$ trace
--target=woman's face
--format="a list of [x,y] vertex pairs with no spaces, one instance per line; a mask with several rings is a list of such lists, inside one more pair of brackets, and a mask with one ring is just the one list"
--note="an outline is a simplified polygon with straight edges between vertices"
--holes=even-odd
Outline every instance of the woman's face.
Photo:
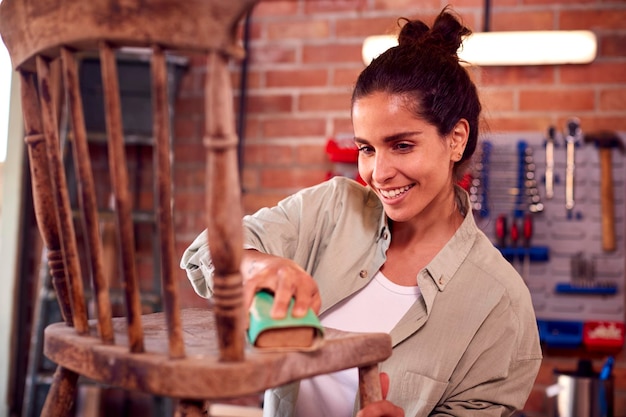
[[467,124],[464,120],[460,121],[450,134],[443,138],[437,133],[437,128],[412,114],[406,107],[402,96],[377,92],[355,101],[352,110],[352,118],[356,144],[359,149],[358,166],[360,176],[378,195],[388,216],[396,222],[407,222],[422,216],[438,216],[450,210],[441,211],[453,195],[453,163],[459,160],[467,140]]

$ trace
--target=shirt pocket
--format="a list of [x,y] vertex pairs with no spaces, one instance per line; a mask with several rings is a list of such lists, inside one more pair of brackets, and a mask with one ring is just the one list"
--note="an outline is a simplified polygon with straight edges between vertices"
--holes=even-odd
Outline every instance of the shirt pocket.
[[401,405],[405,412],[405,416],[428,416],[430,413],[440,401],[443,394],[449,383],[435,380],[426,376],[412,372],[405,372],[402,380],[401,397],[396,404]]

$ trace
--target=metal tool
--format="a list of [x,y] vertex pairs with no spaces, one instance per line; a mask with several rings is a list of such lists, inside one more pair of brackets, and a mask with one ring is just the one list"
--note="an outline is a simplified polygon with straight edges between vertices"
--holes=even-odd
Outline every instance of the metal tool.
[[525,193],[528,203],[528,210],[532,213],[542,212],[544,208],[538,188],[537,183],[533,153],[533,149],[531,146],[527,146],[524,150],[523,161],[524,159],[524,185]]
[[568,215],[570,215],[575,205],[574,192],[575,164],[575,148],[581,135],[580,121],[576,118],[572,118],[567,122],[566,147],[566,171],[565,194],[565,207],[568,212]]
[[517,246],[520,236],[518,224],[515,216],[512,221],[510,232],[510,236],[512,251],[512,262],[514,269],[518,270],[517,263],[518,265],[518,260],[519,256]]
[[546,157],[545,180],[545,193],[546,199],[552,199],[554,195],[554,151],[556,135],[556,129],[554,126],[550,126],[548,130],[548,135],[546,143]]
[[614,191],[612,171],[612,148],[619,149],[623,154],[624,150],[624,145],[621,139],[615,132],[605,131],[600,132],[587,134],[584,137],[584,141],[594,143],[597,147],[599,151],[600,175],[601,225],[602,223],[602,249],[607,252],[616,251],[615,223],[614,204]]
[[523,262],[522,277],[525,281],[529,278],[530,274],[530,262],[531,258],[530,253],[530,245],[533,232],[533,225],[532,216],[529,212],[524,216],[523,227],[523,235],[524,255]]
[[496,229],[497,245],[502,249],[504,249],[506,245],[507,223],[506,215],[502,214],[497,217],[496,223]]

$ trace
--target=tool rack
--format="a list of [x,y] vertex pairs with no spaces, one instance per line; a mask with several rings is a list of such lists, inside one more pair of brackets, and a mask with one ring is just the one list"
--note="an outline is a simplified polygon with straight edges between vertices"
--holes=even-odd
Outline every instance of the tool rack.
[[[574,204],[571,209],[566,209],[566,128],[555,135],[553,170],[553,198],[546,198],[546,149],[548,133],[533,132],[518,134],[489,135],[483,138],[481,153],[471,170],[473,183],[470,195],[476,203],[474,211],[478,225],[522,275],[530,291],[538,322],[542,342],[550,346],[595,349],[620,348],[624,340],[625,215],[626,211],[626,166],[623,155],[616,149],[612,151],[614,189],[615,227],[617,246],[611,253],[602,250],[601,239],[600,172],[598,150],[595,146],[579,140],[575,143]],[[513,222],[517,222],[517,232],[522,235],[525,216],[532,220],[532,235],[528,246],[524,246],[522,237],[512,242],[510,233]],[[531,207],[528,176],[534,177],[539,204]],[[507,225],[504,238],[497,228],[498,220],[505,218]],[[618,135],[626,142],[626,134]]]

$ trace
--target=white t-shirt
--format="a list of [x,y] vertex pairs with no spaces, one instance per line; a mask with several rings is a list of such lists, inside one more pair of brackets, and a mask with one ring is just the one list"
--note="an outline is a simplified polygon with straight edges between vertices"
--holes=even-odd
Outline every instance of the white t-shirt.
[[[320,317],[321,322],[324,326],[346,331],[370,333],[389,333],[410,308],[420,295],[420,289],[416,286],[399,286],[388,279],[379,271],[367,286],[355,294],[339,303]],[[351,417],[353,413],[354,403],[358,386],[358,371],[355,367],[347,370],[325,375],[318,376],[301,381],[296,408],[296,417],[321,417],[325,416],[340,417]]]

